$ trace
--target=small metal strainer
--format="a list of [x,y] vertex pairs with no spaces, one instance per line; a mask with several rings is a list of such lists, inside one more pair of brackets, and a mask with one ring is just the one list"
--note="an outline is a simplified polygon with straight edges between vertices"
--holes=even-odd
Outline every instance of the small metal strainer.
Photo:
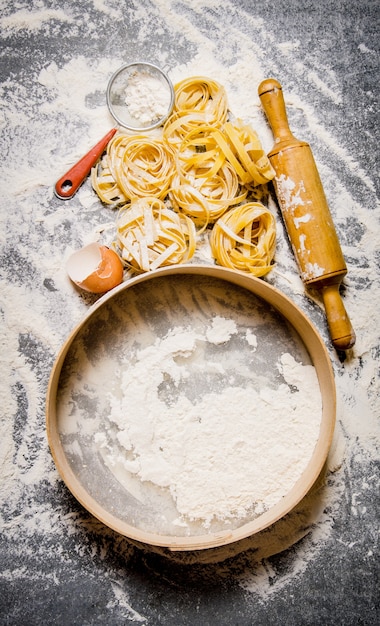
[[[174,88],[167,74],[156,65],[146,62],[134,62],[123,66],[116,71],[109,80],[106,93],[107,105],[112,116],[120,127],[130,132],[148,132],[162,125],[173,111],[175,97]],[[114,128],[110,131],[55,183],[54,192],[57,197],[63,200],[72,198],[106,148],[108,143],[118,129]]]
[[150,63],[142,62],[137,62],[123,66],[115,72],[109,81],[107,91],[107,104],[111,114],[118,123],[127,130],[139,132],[151,130],[163,124],[172,111],[174,104],[174,88],[168,76],[158,67]]

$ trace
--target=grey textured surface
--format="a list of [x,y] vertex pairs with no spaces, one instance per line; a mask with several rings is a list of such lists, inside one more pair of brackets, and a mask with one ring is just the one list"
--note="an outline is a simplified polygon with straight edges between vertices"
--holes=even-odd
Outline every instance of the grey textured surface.
[[[371,626],[379,623],[378,528],[379,517],[378,458],[379,301],[378,204],[378,154],[379,6],[377,0],[331,2],[327,0],[201,2],[84,0],[75,2],[4,0],[0,1],[0,67],[2,172],[1,217],[1,305],[2,321],[1,410],[0,625],[117,625],[133,623],[176,626],[250,625]],[[104,105],[104,86],[96,85],[77,112],[70,102],[70,62],[84,58],[83,68],[105,77],[121,63],[143,57],[172,70],[211,49],[224,69],[257,55],[265,76],[277,76],[289,97],[289,116],[295,135],[311,142],[331,205],[349,271],[343,292],[358,335],[357,347],[348,355],[336,354],[329,341],[323,309],[297,283],[297,272],[284,237],[279,239],[278,274],[267,279],[284,291],[311,317],[327,344],[338,385],[338,427],[344,451],[316,498],[316,511],[303,536],[279,553],[267,556],[253,547],[218,563],[191,562],[137,547],[93,519],[70,494],[56,472],[47,444],[44,419],[45,397],[51,367],[63,341],[94,300],[75,291],[64,276],[63,260],[69,250],[82,244],[90,232],[113,220],[107,208],[85,202],[92,192],[87,180],[80,196],[64,204],[53,195],[53,183],[98,138],[96,110]],[[247,99],[257,92],[257,81],[246,85]],[[110,122],[104,112],[104,132]],[[47,77],[59,77],[59,86]],[[98,68],[102,58],[109,67]]]

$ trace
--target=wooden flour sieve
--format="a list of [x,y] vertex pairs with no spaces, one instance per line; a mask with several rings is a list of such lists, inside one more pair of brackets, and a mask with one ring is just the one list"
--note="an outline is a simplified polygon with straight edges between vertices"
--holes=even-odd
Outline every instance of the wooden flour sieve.
[[[85,318],[70,334],[58,355],[52,370],[48,388],[46,411],[48,440],[55,463],[62,478],[77,500],[95,517],[122,535],[148,546],[160,546],[173,551],[197,551],[232,544],[266,529],[292,510],[311,489],[321,472],[331,444],[335,421],[335,384],[330,360],[322,339],[306,315],[282,293],[264,281],[232,270],[211,266],[181,265],[161,269],[135,277],[106,294],[90,309]],[[245,337],[245,328],[257,330],[260,350],[249,346],[239,351],[238,358],[256,386],[264,376],[265,385],[271,373],[266,364],[277,360],[277,355],[289,350],[300,350],[301,360],[313,364],[316,371],[322,403],[319,436],[302,473],[288,493],[264,513],[218,528],[184,529],[170,521],[159,531],[163,516],[163,500],[159,497],[153,508],[141,503],[132,491],[119,484],[103,464],[95,445],[93,436],[102,420],[102,399],[109,391],[107,376],[112,376],[119,363],[113,364],[114,355],[123,349],[129,360],[136,341],[150,346],[174,326],[198,327],[216,314],[235,319]],[[76,413],[75,404],[84,402],[75,386],[76,379],[91,387],[86,414]],[[236,353],[231,352],[234,371],[237,367]]]

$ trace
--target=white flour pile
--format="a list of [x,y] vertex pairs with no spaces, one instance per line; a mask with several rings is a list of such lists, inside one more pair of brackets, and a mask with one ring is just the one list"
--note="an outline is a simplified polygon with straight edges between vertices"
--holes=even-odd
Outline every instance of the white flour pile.
[[170,92],[168,86],[163,83],[158,77],[154,76],[147,71],[134,71],[130,77],[125,92],[125,100],[129,113],[140,126],[147,126],[162,118],[168,113],[170,102]]
[[[228,345],[230,337],[238,331],[234,321],[217,316],[200,332],[180,327],[173,328],[168,335],[125,359],[120,376],[118,393],[111,396],[111,410],[105,431],[94,436],[107,465],[122,482],[120,469],[138,477],[144,483],[150,483],[170,492],[182,521],[201,519],[206,528],[213,519],[222,520],[251,514],[256,517],[274,505],[291,490],[310,460],[318,437],[321,417],[321,400],[317,376],[313,366],[299,364],[288,352],[282,355],[277,367],[285,380],[275,389],[258,383],[254,373],[244,386],[236,384],[221,362],[202,358],[206,343]],[[225,386],[219,391],[201,388],[196,399],[189,399],[186,394],[186,384],[193,371],[214,371],[226,376]],[[173,388],[170,395],[161,393],[164,386]],[[115,438],[112,425],[118,426]],[[252,346],[252,335],[246,338]]]

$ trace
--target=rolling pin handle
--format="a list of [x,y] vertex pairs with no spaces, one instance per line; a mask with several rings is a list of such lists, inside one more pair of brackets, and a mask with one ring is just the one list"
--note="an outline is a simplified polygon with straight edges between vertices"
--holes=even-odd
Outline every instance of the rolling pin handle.
[[261,82],[258,89],[258,94],[267,117],[273,132],[276,144],[282,141],[288,142],[291,141],[297,141],[290,129],[289,126],[285,103],[281,85],[276,79],[270,78]]
[[345,351],[353,347],[355,343],[356,336],[345,308],[339,290],[339,284],[337,283],[322,287],[321,291],[331,338],[334,346],[337,350]]

